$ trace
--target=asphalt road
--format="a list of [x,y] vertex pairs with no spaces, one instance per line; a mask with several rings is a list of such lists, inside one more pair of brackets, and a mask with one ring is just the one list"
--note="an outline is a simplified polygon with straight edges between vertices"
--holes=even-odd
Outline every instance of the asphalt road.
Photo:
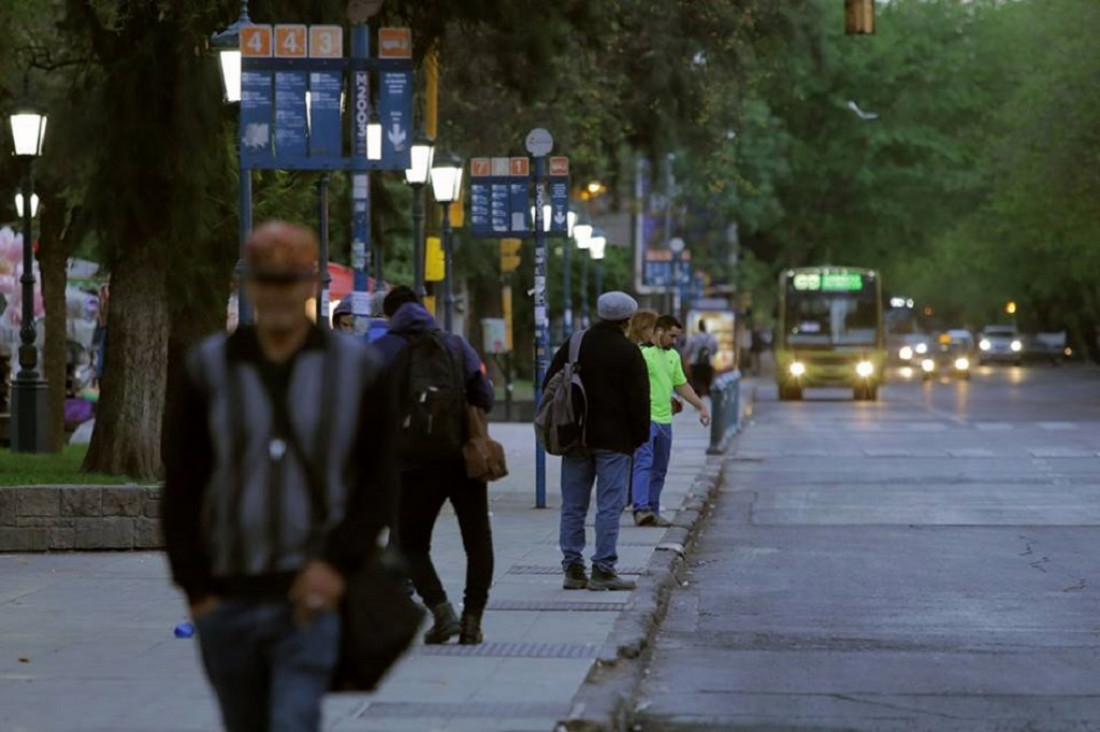
[[1100,369],[1004,366],[979,368],[971,382],[890,383],[877,403],[853,403],[845,392],[808,392],[805,403],[776,402],[774,388],[761,388],[754,418],[728,462],[726,483],[661,629],[640,698],[635,730],[967,730],[1100,730]]

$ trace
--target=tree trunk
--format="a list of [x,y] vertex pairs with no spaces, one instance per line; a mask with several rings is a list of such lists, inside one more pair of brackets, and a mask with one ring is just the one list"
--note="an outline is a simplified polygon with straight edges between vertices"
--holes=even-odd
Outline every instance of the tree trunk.
[[38,256],[42,279],[45,314],[44,374],[49,386],[48,393],[49,446],[52,451],[60,451],[64,444],[64,403],[66,395],[67,328],[66,275],[67,256],[66,245],[59,235],[61,211],[53,211],[48,200],[42,211]]
[[[154,479],[161,473],[161,422],[164,409],[169,329],[169,304],[167,290],[167,265],[160,253],[162,248],[150,243],[144,247],[127,247],[127,255],[115,262],[111,274],[104,376],[95,430],[82,469],[86,471],[130,476],[137,479]],[[125,389],[126,385],[141,385],[141,389]]]

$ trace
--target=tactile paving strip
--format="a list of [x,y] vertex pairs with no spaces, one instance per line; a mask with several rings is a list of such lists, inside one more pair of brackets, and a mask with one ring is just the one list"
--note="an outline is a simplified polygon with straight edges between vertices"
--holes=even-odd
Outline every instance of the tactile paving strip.
[[419,655],[438,656],[462,656],[516,658],[555,658],[576,659],[595,658],[599,652],[599,646],[594,644],[505,642],[490,642],[477,645],[444,645],[420,646]]
[[540,702],[516,703],[475,702],[461,703],[380,702],[371,702],[357,715],[361,718],[393,717],[402,718],[472,718],[483,717],[489,719],[526,719],[547,717],[560,718],[567,716],[570,711],[570,703]]
[[[514,565],[508,570],[507,574],[516,575],[560,575],[563,571],[560,566],[528,565]],[[645,573],[645,568],[641,566],[634,566],[630,567],[616,567],[617,574],[634,575],[641,575]]]
[[503,599],[489,601],[488,610],[511,611],[576,611],[599,612],[619,612],[623,610],[626,604],[625,602],[595,602],[573,601],[537,600],[508,600]]

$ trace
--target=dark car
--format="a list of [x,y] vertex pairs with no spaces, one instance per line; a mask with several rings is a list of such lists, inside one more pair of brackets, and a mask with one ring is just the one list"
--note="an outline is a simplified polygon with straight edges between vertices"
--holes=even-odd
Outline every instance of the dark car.
[[974,357],[974,340],[969,331],[960,329],[943,332],[932,343],[927,354],[920,361],[923,377],[926,381],[941,377],[953,377],[969,381]]

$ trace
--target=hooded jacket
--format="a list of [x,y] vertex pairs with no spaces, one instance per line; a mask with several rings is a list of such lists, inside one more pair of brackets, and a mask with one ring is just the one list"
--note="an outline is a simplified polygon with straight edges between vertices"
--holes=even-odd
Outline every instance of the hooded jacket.
[[[390,320],[390,327],[387,333],[371,344],[381,352],[386,368],[391,368],[411,337],[429,332],[441,330],[430,313],[422,305],[415,303],[406,303],[399,308]],[[462,358],[466,389],[466,400],[470,405],[482,408],[487,412],[492,409],[495,396],[493,386],[485,374],[480,358],[466,340],[459,336],[451,334],[447,336],[447,340],[457,356]]]

